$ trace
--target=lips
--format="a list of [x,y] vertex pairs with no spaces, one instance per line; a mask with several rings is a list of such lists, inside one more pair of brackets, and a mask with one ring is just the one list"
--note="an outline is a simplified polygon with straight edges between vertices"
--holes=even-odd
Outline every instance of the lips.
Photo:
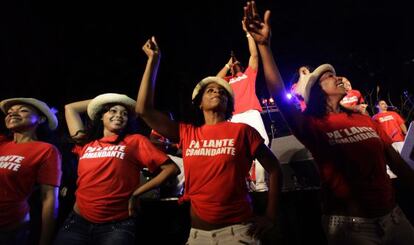
[[17,117],[12,117],[14,118],[11,118],[8,120],[10,123],[17,122],[21,121],[21,119]]

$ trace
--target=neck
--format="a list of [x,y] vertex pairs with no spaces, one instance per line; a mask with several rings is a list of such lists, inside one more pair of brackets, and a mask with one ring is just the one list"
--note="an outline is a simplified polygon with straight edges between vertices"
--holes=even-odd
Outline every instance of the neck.
[[225,121],[225,115],[224,113],[209,111],[205,111],[203,112],[204,116],[204,120],[206,125],[213,125],[218,123],[221,122]]
[[327,111],[330,113],[340,113],[341,111],[340,103],[340,99],[335,97],[328,97],[327,102]]
[[37,140],[37,136],[36,136],[35,132],[31,131],[26,131],[28,132],[15,132],[13,135],[13,141],[16,143],[23,143],[27,142],[36,141]]
[[113,132],[106,129],[104,129],[103,136],[106,137],[112,136],[119,135],[120,132]]

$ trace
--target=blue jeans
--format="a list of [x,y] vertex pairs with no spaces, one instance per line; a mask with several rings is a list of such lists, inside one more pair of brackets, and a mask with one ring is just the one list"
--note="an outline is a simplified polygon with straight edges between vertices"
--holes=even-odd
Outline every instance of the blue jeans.
[[346,245],[350,244],[355,245],[410,245],[414,244],[414,229],[406,218],[404,214],[399,207],[395,207],[389,214],[376,218],[366,218],[345,216],[327,215],[323,215],[322,218],[323,227],[329,244],[342,245]]
[[135,243],[135,236],[136,228],[134,218],[129,218],[124,220],[104,223],[92,223],[82,217],[73,211],[72,211],[60,229],[55,240],[55,245],[84,245],[88,244],[106,245],[121,244],[126,245]]

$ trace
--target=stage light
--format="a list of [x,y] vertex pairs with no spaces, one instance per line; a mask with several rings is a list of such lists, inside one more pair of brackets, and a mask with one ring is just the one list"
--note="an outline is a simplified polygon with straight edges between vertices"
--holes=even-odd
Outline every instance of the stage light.
[[286,93],[286,98],[289,100],[293,99],[292,98],[292,94],[290,93]]

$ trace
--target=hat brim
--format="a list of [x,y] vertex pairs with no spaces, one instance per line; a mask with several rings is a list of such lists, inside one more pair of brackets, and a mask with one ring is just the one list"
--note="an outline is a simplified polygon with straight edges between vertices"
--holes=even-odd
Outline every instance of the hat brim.
[[97,113],[102,110],[103,106],[111,103],[124,105],[135,117],[135,109],[136,101],[123,94],[111,93],[105,93],[107,94],[102,94],[98,96],[97,96],[89,102],[87,109],[87,113],[90,119],[94,120]]
[[302,96],[306,104],[308,103],[311,89],[316,82],[323,74],[327,72],[332,72],[336,76],[336,72],[333,66],[329,64],[323,64],[318,67],[312,72],[306,75],[301,76],[297,84],[295,91]]
[[211,77],[207,77],[200,81],[195,87],[192,94],[192,100],[194,100],[202,89],[207,85],[211,83],[216,83],[223,87],[230,95],[232,98],[233,100],[234,98],[234,93],[229,83],[225,80],[219,77],[209,76]]
[[10,107],[14,105],[22,103],[24,104],[28,104],[34,107],[40,111],[47,119],[48,123],[48,127],[52,130],[56,129],[58,125],[58,121],[56,116],[54,112],[50,109],[48,105],[42,101],[38,100],[34,98],[9,98],[11,99],[7,99],[0,102],[0,109],[6,114]]

